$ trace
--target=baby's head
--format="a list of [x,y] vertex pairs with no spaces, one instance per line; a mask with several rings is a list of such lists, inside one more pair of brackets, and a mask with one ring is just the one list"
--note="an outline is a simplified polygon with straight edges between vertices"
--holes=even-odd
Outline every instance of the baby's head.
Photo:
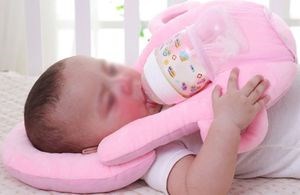
[[66,152],[80,152],[86,148],[97,146],[102,139],[126,124],[134,120],[159,111],[160,105],[147,103],[145,96],[141,89],[140,73],[128,67],[85,56],[74,56],[57,62],[46,70],[38,79],[30,91],[25,104],[24,116],[27,135],[32,144],[41,151],[57,153]]

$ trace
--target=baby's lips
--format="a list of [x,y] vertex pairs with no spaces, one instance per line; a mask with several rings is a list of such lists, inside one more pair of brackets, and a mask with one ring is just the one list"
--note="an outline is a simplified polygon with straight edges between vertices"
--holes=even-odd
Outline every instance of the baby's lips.
[[[159,103],[154,102],[151,98],[151,96],[149,97],[145,91],[146,90],[142,87],[141,86],[142,95],[143,93],[145,103],[150,105],[150,106],[154,107]],[[152,98],[154,98],[153,96]]]
[[153,102],[147,95],[143,87],[141,82],[139,81],[137,81],[133,83],[133,96],[137,101],[142,102],[143,102],[146,107],[150,109],[151,109],[157,106],[157,103]]
[[141,85],[141,90],[144,100],[144,102],[147,102],[147,97],[144,90],[142,86]]
[[149,98],[148,97],[145,92],[143,87],[141,87],[141,91],[143,95],[144,99],[144,104],[145,102],[146,109],[150,111],[150,113],[155,113],[160,110],[161,110],[162,105],[159,104],[153,101]]

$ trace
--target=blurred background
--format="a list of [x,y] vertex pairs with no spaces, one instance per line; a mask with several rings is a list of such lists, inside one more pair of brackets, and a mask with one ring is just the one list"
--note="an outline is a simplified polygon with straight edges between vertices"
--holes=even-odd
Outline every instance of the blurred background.
[[[126,34],[124,31],[124,0],[89,0],[90,29],[90,51],[89,55],[99,58],[105,58],[112,61],[130,64],[146,44],[150,36],[147,26],[150,19],[169,6],[176,3],[183,2],[183,0],[128,0],[131,6],[133,6],[137,15],[128,17],[136,17],[135,31],[137,39],[137,46],[134,47],[137,54],[132,55],[131,59],[125,56],[130,54],[124,52],[130,48],[125,46]],[[63,58],[75,55],[76,51],[75,46],[75,0],[37,0],[39,8],[41,29],[41,51],[42,57],[41,66],[43,70],[55,62]],[[17,72],[25,75],[30,74],[28,68],[28,64],[31,63],[28,57],[28,49],[31,43],[28,39],[28,27],[26,17],[26,10],[31,6],[30,2],[35,0],[0,0],[0,71],[8,70]],[[296,39],[299,51],[300,39],[300,0],[247,0],[264,5],[280,15],[287,23],[290,27]],[[198,0],[201,2],[207,2],[210,0]]]

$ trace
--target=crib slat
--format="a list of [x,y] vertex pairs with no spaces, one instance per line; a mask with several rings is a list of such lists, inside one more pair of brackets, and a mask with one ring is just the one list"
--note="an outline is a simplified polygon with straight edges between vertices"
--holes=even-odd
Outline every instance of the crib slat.
[[290,11],[291,1],[289,0],[283,0],[285,1],[279,0],[270,0],[269,5],[270,9],[277,14],[290,26],[299,26],[300,22],[300,20],[294,19],[292,19],[290,15]]
[[124,0],[124,8],[125,6],[124,13],[124,23],[125,43],[125,63],[128,65],[133,65],[136,60],[137,60],[139,53],[139,35],[140,27],[139,6],[139,1],[137,0]]
[[290,10],[290,0],[286,0],[282,1],[283,0],[270,0],[269,5],[271,10],[280,16],[285,20],[291,19],[290,18],[290,14],[289,16]]
[[91,29],[90,8],[90,0],[75,0],[75,36],[76,50],[76,54],[85,55],[91,55]]
[[35,76],[40,74],[42,70],[43,65],[42,54],[42,44],[41,33],[40,4],[39,0],[26,0],[25,3],[25,7],[26,29],[27,46],[28,52],[28,62],[27,60],[28,74],[31,76]]
[[167,3],[168,6],[170,6],[180,3],[187,1],[185,0],[168,0]]

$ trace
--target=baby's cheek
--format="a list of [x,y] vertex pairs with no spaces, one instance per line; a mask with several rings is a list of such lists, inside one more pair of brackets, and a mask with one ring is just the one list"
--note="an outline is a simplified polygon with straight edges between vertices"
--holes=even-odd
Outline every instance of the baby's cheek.
[[122,106],[123,116],[125,118],[136,120],[135,119],[143,117],[147,115],[147,111],[144,104],[140,102],[135,101],[131,101],[126,103],[125,102]]

